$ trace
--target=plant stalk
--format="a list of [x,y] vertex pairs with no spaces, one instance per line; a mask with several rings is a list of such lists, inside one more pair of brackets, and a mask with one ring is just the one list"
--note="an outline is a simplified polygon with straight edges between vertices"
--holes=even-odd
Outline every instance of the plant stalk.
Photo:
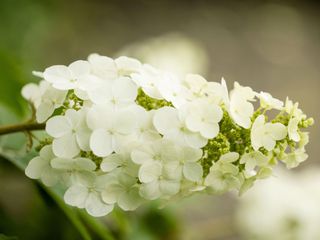
[[38,130],[44,130],[45,128],[45,123],[27,122],[25,123],[16,124],[10,125],[0,126],[0,135],[11,134],[11,133],[22,132],[28,132]]

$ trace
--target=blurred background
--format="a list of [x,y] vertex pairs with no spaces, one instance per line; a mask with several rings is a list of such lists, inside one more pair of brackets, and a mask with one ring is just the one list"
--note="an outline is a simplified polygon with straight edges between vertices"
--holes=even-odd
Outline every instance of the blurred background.
[[[263,90],[284,101],[287,95],[299,103],[306,114],[315,118],[316,124],[311,129],[311,142],[308,147],[309,158],[299,169],[290,172],[279,169],[275,176],[269,180],[259,183],[242,198],[230,194],[219,197],[205,196],[195,196],[178,203],[174,203],[161,210],[151,205],[129,214],[112,215],[101,220],[117,235],[117,239],[127,239],[246,240],[320,240],[320,230],[318,226],[320,219],[320,169],[318,171],[320,151],[319,145],[320,135],[318,120],[320,116],[320,5],[315,1],[203,1],[137,0],[133,1],[115,0],[69,0],[0,0],[0,124],[19,122],[28,118],[28,108],[20,96],[21,87],[26,83],[39,80],[31,75],[32,70],[42,71],[48,66],[56,64],[67,64],[78,59],[84,59],[92,52],[114,57],[121,55],[132,56],[161,68],[173,71],[177,74],[194,73],[203,74],[209,81],[219,81],[224,75],[230,89],[235,80],[258,91]],[[24,173],[0,157],[0,239],[81,239],[77,231],[48,195],[36,184],[25,177]],[[23,134],[0,137],[0,151],[18,151],[23,155],[25,142]]]

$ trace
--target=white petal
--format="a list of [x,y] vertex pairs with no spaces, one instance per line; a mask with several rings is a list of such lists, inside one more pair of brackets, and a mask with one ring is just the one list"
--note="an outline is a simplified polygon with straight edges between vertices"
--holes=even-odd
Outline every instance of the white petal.
[[123,100],[132,101],[132,102],[136,99],[137,95],[137,87],[135,83],[129,78],[122,77],[124,78],[120,78],[115,81],[113,87],[112,85],[113,94],[114,98],[118,100]]
[[123,163],[122,158],[123,157],[119,154],[112,154],[103,159],[103,160],[100,165],[101,170],[105,172],[110,172],[115,169]]
[[155,162],[146,163],[141,166],[139,170],[139,178],[141,182],[147,183],[151,182],[155,180],[160,176],[162,167],[160,163],[153,161]]
[[281,140],[285,138],[287,134],[287,129],[283,124],[279,123],[272,123],[274,124],[267,123],[265,126],[268,132],[272,135],[275,140]]
[[108,80],[113,79],[117,77],[117,72],[116,65],[113,59],[108,57],[97,55],[99,54],[92,54],[88,57],[88,61],[92,64],[93,70],[94,73],[100,77]]
[[46,132],[51,136],[55,138],[59,138],[69,133],[71,133],[72,129],[72,126],[70,120],[65,116],[54,116],[47,121],[46,126]]
[[86,201],[85,206],[86,209],[89,214],[95,217],[101,217],[106,215],[112,211],[114,206],[112,205],[107,204],[103,203],[101,197],[96,193],[90,193]]
[[80,78],[78,77],[89,74],[90,70],[90,65],[87,61],[79,60],[70,64],[68,67],[72,73],[72,76],[76,78]]
[[93,105],[90,109],[87,114],[87,123],[90,129],[91,128],[93,130],[101,128],[106,130],[110,128],[112,126],[111,125],[110,121],[113,116],[114,118],[114,111],[112,111],[112,109],[103,105]]
[[193,114],[191,114],[187,116],[186,121],[186,126],[187,126],[189,130],[196,132],[200,130],[201,129],[201,125],[203,124],[201,120],[201,117],[197,115]]
[[58,171],[56,171],[49,166],[46,170],[42,172],[41,179],[43,183],[47,186],[52,186],[56,185],[59,180],[59,176],[60,176]]
[[113,152],[112,145],[112,137],[109,133],[104,130],[100,129],[96,129],[92,134],[90,138],[90,147],[94,154],[100,157],[104,157],[108,155]]
[[72,186],[65,192],[64,197],[64,201],[68,204],[72,206],[76,206],[77,207],[82,208],[85,206],[85,202],[88,196],[89,192],[86,186],[75,185],[73,186]]
[[126,192],[122,193],[119,197],[118,202],[119,207],[126,211],[132,211],[139,207],[139,206],[142,202],[142,200],[139,194],[138,188],[134,188]]
[[43,159],[42,158],[38,156],[38,157],[33,158],[28,164],[25,170],[25,174],[30,178],[35,179],[39,179],[44,169],[48,166],[48,162]]
[[205,138],[211,139],[216,137],[218,135],[219,131],[219,124],[215,123],[211,123],[209,124],[204,124],[202,127],[201,132],[200,130],[201,135]]
[[92,171],[94,171],[96,169],[96,165],[91,159],[85,158],[79,158],[75,159],[75,166],[77,170]]
[[145,183],[141,185],[139,193],[143,198],[151,200],[154,200],[160,197],[161,195],[160,188],[159,190],[159,185],[158,181],[152,181],[154,182],[146,183]]
[[173,128],[177,128],[180,126],[180,122],[178,117],[178,113],[177,110],[171,107],[164,107],[155,111],[153,122],[155,127],[161,134],[165,134]]
[[131,155],[132,161],[138,164],[142,164],[147,162],[152,161],[152,157],[151,153],[145,151],[139,150],[136,150],[132,151]]
[[198,163],[193,163],[189,162],[191,163],[185,163],[184,167],[183,168],[183,173],[185,178],[191,181],[197,181],[201,180],[203,174],[203,170],[200,164]]
[[100,83],[96,83],[94,88],[88,90],[88,96],[91,101],[97,104],[102,104],[106,103],[112,99],[113,98],[112,91],[112,87],[111,83],[107,82],[102,82]]
[[160,190],[164,195],[168,195],[170,196],[178,193],[180,189],[180,182],[176,181],[168,180],[161,180],[160,183]]
[[32,102],[38,98],[42,96],[41,95],[40,89],[38,85],[34,83],[28,83],[30,84],[26,84],[22,89],[21,93],[24,98],[29,101],[33,101]]
[[229,163],[235,162],[235,161],[239,159],[239,153],[235,152],[230,152],[228,153],[227,153],[221,156],[219,160],[220,162]]
[[138,71],[141,66],[141,63],[136,59],[131,58],[124,56],[120,56],[119,58],[115,59],[115,62],[119,71],[120,71],[120,74],[124,74],[126,75],[131,73],[134,72]]
[[184,161],[189,162],[195,162],[199,160],[202,156],[203,155],[203,151],[201,149],[197,149],[189,147],[184,147],[183,149],[182,147]]
[[203,138],[200,134],[196,133],[189,132],[185,132],[185,140],[188,145],[189,146],[195,148],[200,148],[204,147],[207,143],[208,142],[206,138]]
[[74,162],[70,159],[66,158],[55,158],[51,160],[50,164],[52,168],[63,170],[67,170],[72,169],[73,165]]
[[105,189],[101,193],[103,201],[108,204],[112,204],[116,203],[119,196],[124,190],[122,186],[119,184],[116,183],[112,184],[108,184]]
[[42,102],[38,107],[36,111],[36,118],[37,122],[41,123],[46,121],[53,113],[55,109],[53,104],[51,103],[46,102]]
[[275,140],[271,137],[267,135],[265,136],[264,136],[262,140],[263,146],[265,148],[269,151],[273,150],[276,144]]
[[81,150],[88,151],[90,150],[90,141],[91,131],[89,129],[83,128],[85,129],[81,129],[77,130],[76,135],[76,139],[79,146]]
[[118,133],[125,134],[129,134],[133,132],[137,125],[136,116],[134,111],[129,110],[127,111],[122,111],[117,113],[116,115],[116,119],[114,123],[114,128]]
[[[43,74],[45,80],[52,83],[57,84],[57,83],[62,84],[66,83],[70,80],[72,79],[71,73],[67,66],[60,65],[56,65],[45,69],[45,70]],[[69,88],[64,88],[67,89]]]
[[59,138],[53,140],[52,148],[55,155],[59,157],[66,158],[71,158],[79,154],[80,150],[80,149],[76,141],[76,139],[75,134],[69,133]]
[[163,167],[163,171],[162,175],[167,179],[171,179],[180,180],[182,177],[182,167],[179,161],[171,161],[169,162],[164,164]]

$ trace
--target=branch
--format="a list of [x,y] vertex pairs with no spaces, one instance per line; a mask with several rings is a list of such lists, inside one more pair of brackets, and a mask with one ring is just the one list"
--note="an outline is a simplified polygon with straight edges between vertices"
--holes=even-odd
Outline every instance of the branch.
[[25,122],[27,123],[16,124],[12,125],[0,126],[0,135],[2,135],[19,132],[27,132],[37,130],[44,130],[45,128],[45,123],[41,123],[41,124],[33,122]]

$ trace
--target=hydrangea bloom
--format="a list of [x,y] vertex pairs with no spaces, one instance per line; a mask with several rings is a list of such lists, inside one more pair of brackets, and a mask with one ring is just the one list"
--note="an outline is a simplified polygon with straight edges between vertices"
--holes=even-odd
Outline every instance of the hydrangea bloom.
[[[243,193],[258,179],[266,178],[272,174],[273,167],[280,161],[290,168],[297,166],[306,159],[305,146],[308,142],[308,133],[302,130],[314,123],[288,98],[285,103],[264,92],[257,93],[250,88],[242,86],[236,82],[229,95],[225,79],[219,82],[209,82],[198,74],[189,74],[182,78],[127,57],[121,57],[114,59],[96,54],[91,54],[87,60],[76,61],[68,66],[53,66],[35,74],[44,79],[38,84],[27,84],[22,91],[23,97],[34,105],[38,122],[46,122],[46,130],[48,137],[40,143],[38,156],[31,160],[26,170],[26,175],[34,179],[40,179],[47,185],[52,186],[58,183],[66,188],[64,197],[65,203],[84,209],[93,216],[102,216],[111,212],[115,204],[127,211],[135,209],[145,202],[158,199],[165,202],[197,193],[219,194],[233,190]],[[278,110],[279,114],[271,120],[267,114],[269,110]],[[252,102],[260,99],[260,107],[255,111]]]

